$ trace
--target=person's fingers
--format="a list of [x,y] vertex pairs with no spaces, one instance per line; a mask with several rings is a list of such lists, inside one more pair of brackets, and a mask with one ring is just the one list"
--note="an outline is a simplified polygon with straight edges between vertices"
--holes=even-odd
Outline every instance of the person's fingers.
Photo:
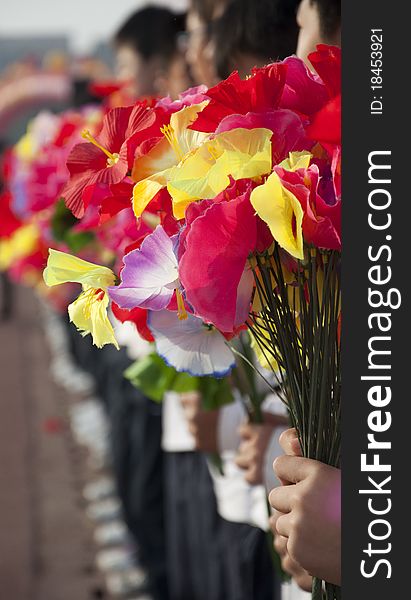
[[188,426],[188,428],[190,433],[196,440],[197,441],[199,431],[197,425],[194,423],[189,421]]
[[293,501],[295,497],[295,486],[280,486],[270,491],[269,497],[269,502],[272,507],[277,511],[283,513],[287,513],[291,511],[293,506]]
[[201,396],[196,392],[185,392],[180,395],[180,401],[184,408],[191,406],[199,406],[201,401]]
[[269,526],[273,534],[275,534],[276,530],[275,528],[276,522],[278,518],[279,514],[277,511],[273,511],[274,515],[273,513],[269,518]]
[[286,555],[287,551],[287,538],[277,533],[275,536],[274,541],[274,547],[277,552],[281,557]]
[[191,402],[196,401],[200,398],[200,395],[196,392],[184,392],[180,394],[180,398],[183,403],[187,402]]
[[297,433],[294,427],[285,431],[280,435],[279,442],[283,450],[286,455],[297,456],[302,456],[301,448]]
[[263,483],[263,480],[261,470],[257,465],[251,465],[246,471],[245,475],[244,476],[245,481],[251,485],[258,485]]
[[290,575],[301,589],[307,592],[311,592],[312,588],[312,577],[297,563],[292,559],[287,552],[283,557],[281,561],[282,566],[284,570]]
[[192,421],[195,418],[199,411],[200,404],[197,397],[191,393],[186,393],[181,396],[181,405],[182,405],[185,417],[188,421]]
[[242,439],[247,440],[254,436],[254,432],[253,425],[248,422],[244,422],[239,426],[238,431],[239,434]]
[[292,518],[290,514],[285,514],[280,516],[277,520],[276,527],[276,533],[288,539],[290,535],[292,527]]
[[312,472],[316,465],[316,461],[301,457],[283,455],[276,458],[273,464],[274,471],[278,478],[289,483],[297,483],[307,478],[310,473]]
[[[281,562],[283,569],[290,575],[294,578],[299,574],[300,574],[302,569],[301,568],[290,556],[287,551],[283,554]],[[287,538],[283,538],[283,539],[287,541]]]
[[250,465],[252,461],[252,454],[249,448],[245,447],[242,445],[239,449],[236,456],[235,461],[236,465],[240,468],[243,469],[247,469]]
[[189,405],[185,407],[184,412],[186,419],[190,422],[192,422],[196,420],[198,415],[198,411],[196,407],[194,406]]
[[307,572],[302,569],[298,574],[294,575],[294,578],[298,586],[304,591],[310,593],[312,592],[312,578]]

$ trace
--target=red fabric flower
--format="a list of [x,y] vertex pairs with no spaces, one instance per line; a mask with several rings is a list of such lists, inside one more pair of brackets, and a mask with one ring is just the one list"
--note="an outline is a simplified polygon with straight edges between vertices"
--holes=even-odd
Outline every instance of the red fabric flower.
[[148,312],[146,309],[136,308],[130,310],[122,309],[115,303],[113,302],[111,303],[112,309],[114,315],[119,321],[123,323],[129,321],[133,323],[136,327],[138,332],[142,338],[149,342],[154,342],[154,339],[150,330],[147,325],[147,318]]
[[222,194],[217,202],[207,201],[190,205],[187,210],[186,217],[187,226],[180,237],[179,277],[184,288],[187,301],[193,308],[196,315],[201,317],[204,321],[213,323],[220,331],[230,333],[245,322],[249,312],[253,283],[253,276],[250,269],[246,269],[247,259],[252,251],[266,249],[273,241],[265,224],[256,216],[250,201],[250,195],[254,185],[249,181],[238,182],[225,192],[227,200]]
[[101,81],[92,82],[88,87],[89,93],[97,97],[102,98],[108,97],[112,94],[121,90],[124,84],[116,80],[103,80]]
[[[139,103],[135,107],[117,108],[110,110],[104,118],[101,132],[95,140],[88,133],[83,134],[94,143],[82,143],[75,146],[68,157],[67,164],[71,176],[62,193],[68,207],[78,219],[84,215],[85,206],[83,195],[86,187],[95,183],[112,184],[119,184],[131,169],[137,149],[148,138],[160,135],[159,130],[161,122],[157,120],[158,113],[153,109],[149,109],[144,103]],[[156,131],[151,131],[152,127]]]
[[328,101],[329,97],[326,87],[319,77],[310,71],[302,60],[295,57],[288,57],[283,63],[287,69],[285,86],[280,103],[280,107],[294,111],[301,115],[310,116],[318,111]]
[[[96,183],[86,187],[83,193],[83,200],[85,208],[85,214],[87,214],[87,209],[91,206],[96,207],[99,215],[99,221],[103,222],[125,209],[131,207],[132,192],[134,183],[131,179],[126,177],[120,183],[112,184]],[[84,214],[82,220],[86,217]]]
[[21,220],[15,216],[11,208],[12,197],[10,193],[6,191],[0,195],[0,238],[5,238],[9,237],[23,224]]
[[313,165],[308,170],[300,169],[295,172],[288,171],[278,167],[275,170],[279,176],[284,187],[290,191],[298,200],[303,208],[304,214],[302,225],[303,235],[306,242],[319,248],[323,248],[337,250],[341,250],[341,202],[337,201],[334,205],[328,205],[321,197],[318,193],[319,175],[319,171],[317,166]]
[[250,112],[260,113],[261,112],[272,111],[277,108],[283,92],[287,70],[284,64],[277,63],[258,69],[252,69],[252,76],[244,80],[240,78],[238,72],[232,73],[229,77],[212,88],[206,94],[210,101],[208,105],[200,114],[191,128],[199,131],[214,132],[224,117],[234,114],[240,114],[244,115]]
[[308,58],[318,74],[321,78],[329,94],[329,98],[333,98],[341,93],[341,49],[335,46],[319,44],[315,52],[311,53]]
[[75,120],[71,120],[67,118],[63,118],[61,126],[54,140],[53,146],[60,148],[64,146],[76,132],[78,129],[78,124]]
[[307,129],[307,135],[310,139],[318,141],[322,144],[341,145],[341,95],[338,95],[329,101],[314,117],[312,123]]

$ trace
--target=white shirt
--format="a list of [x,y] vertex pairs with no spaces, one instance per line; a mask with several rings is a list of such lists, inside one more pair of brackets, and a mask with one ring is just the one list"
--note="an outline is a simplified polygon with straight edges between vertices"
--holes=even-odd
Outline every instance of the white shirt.
[[[209,467],[213,480],[219,514],[228,521],[246,523],[258,527],[263,530],[268,530],[268,524],[269,514],[267,500],[267,482],[272,487],[279,484],[272,469],[272,463],[275,457],[283,453],[277,440],[283,429],[278,429],[274,432],[266,453],[265,465],[266,485],[251,485],[246,482],[244,476],[244,471],[235,465],[235,457],[241,441],[238,431],[239,427],[246,417],[246,412],[241,401],[239,393],[235,392],[235,401],[221,409],[218,425],[218,435],[219,449],[223,467],[223,476],[209,461]],[[282,403],[277,397],[268,396],[263,405],[264,410],[278,414],[284,414],[284,409]]]
[[162,426],[163,424],[162,443],[162,449],[167,452],[183,452],[194,451],[196,448],[195,440],[189,430],[188,425],[181,402],[179,393],[173,392],[166,392],[163,399]]

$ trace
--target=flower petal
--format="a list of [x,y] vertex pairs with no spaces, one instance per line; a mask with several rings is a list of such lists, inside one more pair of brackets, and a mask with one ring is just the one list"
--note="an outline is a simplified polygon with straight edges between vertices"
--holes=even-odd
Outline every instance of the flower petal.
[[234,367],[235,363],[234,355],[227,345],[224,337],[218,330],[205,326],[201,320],[189,314],[185,320],[180,321],[175,312],[167,311],[149,312],[148,324],[154,336],[157,352],[164,359],[166,363],[174,367],[177,371],[189,372],[192,376],[200,376],[211,375],[215,377],[223,377]]
[[162,136],[149,152],[135,160],[131,176],[134,182],[138,182],[151,177],[170,168],[176,164],[177,162],[175,154],[167,140]]
[[249,112],[265,112],[276,109],[283,91],[287,70],[286,65],[275,63],[262,68],[252,70],[252,75],[246,79],[242,80],[237,72],[233,73],[225,80],[208,90],[207,95],[211,102],[199,115],[198,119],[192,127],[199,131],[214,132],[223,118],[234,113],[245,114]]
[[221,122],[216,132],[217,134],[237,128],[251,129],[258,128],[270,129],[273,133],[272,140],[272,154],[273,164],[276,164],[287,156],[289,152],[305,150],[311,146],[312,142],[307,138],[302,120],[298,115],[290,110],[281,109],[264,113],[249,113],[245,115],[234,114],[227,117]]
[[317,112],[328,101],[328,94],[325,86],[318,76],[310,71],[302,60],[293,56],[285,59],[283,64],[287,67],[286,81],[280,105],[283,108],[289,109],[300,114],[311,115]]
[[107,293],[87,287],[73,303],[69,305],[68,310],[70,321],[74,323],[83,336],[91,334],[93,339],[93,344],[100,348],[107,344],[113,344],[118,350],[119,347],[115,337],[113,328],[108,318],[107,311],[109,300]]
[[169,129],[170,129],[169,138],[165,136],[157,142],[146,155],[136,158],[132,173],[132,178],[137,184],[134,189],[134,198],[133,205],[136,216],[139,217],[152,199],[162,188],[166,186],[175,166],[190,152],[198,147],[208,136],[204,133],[188,129],[198,115],[207,105],[208,100],[197,105],[188,106],[171,115]]
[[122,281],[120,285],[109,288],[109,294],[111,299],[122,308],[129,309],[137,307],[155,310],[161,310],[167,307],[173,295],[174,290],[178,285],[178,264],[174,252],[173,241],[166,233],[160,224],[154,232],[145,238],[140,248],[131,251],[124,258],[124,268],[121,274]]
[[209,99],[198,104],[192,105],[185,107],[179,111],[172,114],[170,120],[170,124],[175,134],[177,141],[182,153],[185,154],[198,147],[208,136],[208,134],[188,128],[196,119],[198,115],[209,104]]
[[141,216],[147,206],[161,190],[167,186],[167,183],[174,169],[172,168],[155,174],[138,182],[133,189],[133,207],[134,213],[137,218]]
[[110,285],[114,284],[115,278],[114,274],[109,268],[92,263],[60,251],[49,249],[49,256],[46,269],[44,270],[43,277],[46,285],[51,286],[69,282],[80,283],[86,286],[105,289]]
[[312,65],[323,81],[331,98],[341,93],[341,49],[336,46],[322,44],[318,44],[316,51],[308,55],[308,58]]
[[279,244],[283,248],[293,256],[300,259],[304,258],[302,229],[303,211],[301,205],[295,196],[283,186],[279,177],[274,171],[264,184],[254,189],[251,195],[251,203],[262,220],[267,223],[274,238]]
[[300,152],[290,152],[288,158],[282,161],[279,166],[286,170],[291,171],[295,171],[299,169],[307,169],[309,166],[311,161],[312,155],[311,153],[304,151]]
[[339,201],[333,205],[327,205],[318,193],[318,187],[320,176],[318,168],[315,164],[308,169],[301,169],[293,172],[277,167],[276,171],[280,178],[283,186],[298,199],[302,207],[304,215],[302,223],[302,228],[304,239],[307,243],[316,245],[316,247],[337,250],[341,250],[341,202]]
[[271,144],[272,130],[261,128],[250,130],[240,128],[216,135],[214,139],[205,143],[195,152],[176,168],[167,186],[173,201],[174,216],[179,220],[184,217],[186,207],[193,201],[214,197],[230,185],[230,177],[235,180],[258,177],[271,171]]
[[[193,306],[194,312],[205,321],[212,323],[223,332],[232,332],[235,326],[241,324],[246,320],[250,304],[252,287],[249,277],[243,275],[248,255],[255,249],[257,232],[254,210],[250,203],[251,183],[247,190],[239,197],[228,201],[224,201],[211,205],[204,213],[193,221],[185,238],[185,251],[181,256],[179,268],[181,282],[184,288],[188,303]],[[240,293],[240,280],[244,284]]]
[[34,252],[39,245],[40,237],[40,233],[37,227],[34,223],[30,223],[15,230],[10,237],[0,240],[0,271],[8,269],[13,265],[13,263],[28,256]]

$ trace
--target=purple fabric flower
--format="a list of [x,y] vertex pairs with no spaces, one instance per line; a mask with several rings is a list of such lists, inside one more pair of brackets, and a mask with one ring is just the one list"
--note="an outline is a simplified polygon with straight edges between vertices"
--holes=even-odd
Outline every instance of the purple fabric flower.
[[166,308],[171,300],[175,289],[179,287],[178,274],[178,265],[174,250],[173,240],[166,233],[160,224],[151,235],[146,237],[140,248],[132,251],[124,257],[124,267],[121,273],[122,283],[118,286],[108,287],[109,298],[124,309],[131,309],[138,307],[157,311]]

